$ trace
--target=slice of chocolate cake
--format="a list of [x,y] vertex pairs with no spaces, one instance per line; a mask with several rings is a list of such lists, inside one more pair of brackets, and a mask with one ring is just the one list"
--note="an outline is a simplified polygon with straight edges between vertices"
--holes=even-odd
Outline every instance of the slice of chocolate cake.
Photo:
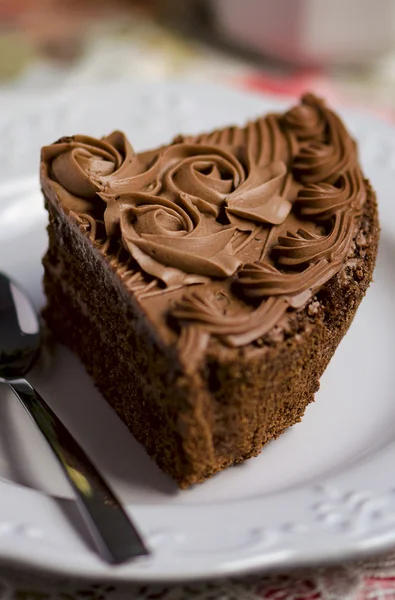
[[314,96],[305,95],[299,104],[284,114],[271,114],[241,128],[234,126],[198,136],[179,136],[168,146],[137,154],[120,131],[98,140],[82,135],[66,137],[42,149],[41,180],[49,216],[49,249],[44,259],[47,306],[44,316],[59,340],[76,352],[104,396],[158,465],[183,487],[202,481],[222,469],[258,454],[263,445],[300,420],[319,386],[319,379],[350,324],[372,277],[379,235],[375,195],[359,168],[356,146],[339,118]]

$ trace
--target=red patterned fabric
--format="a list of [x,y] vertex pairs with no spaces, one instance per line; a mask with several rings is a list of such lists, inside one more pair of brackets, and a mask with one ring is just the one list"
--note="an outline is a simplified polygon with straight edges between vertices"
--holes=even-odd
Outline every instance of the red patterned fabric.
[[335,567],[324,567],[290,573],[262,575],[227,580],[170,586],[131,585],[89,584],[78,584],[66,579],[60,579],[53,576],[50,580],[47,575],[30,574],[16,571],[12,574],[0,571],[0,600],[124,600],[395,600],[395,552],[377,558]]

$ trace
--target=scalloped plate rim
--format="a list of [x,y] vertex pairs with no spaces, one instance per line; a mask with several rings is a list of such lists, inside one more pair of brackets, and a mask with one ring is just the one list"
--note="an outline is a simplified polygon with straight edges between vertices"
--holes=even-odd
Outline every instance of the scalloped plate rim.
[[[391,485],[378,475],[376,479],[372,476],[391,459],[395,445],[393,440],[377,448],[375,455],[358,457],[342,472],[328,476],[322,484],[316,481],[290,489],[289,493],[270,494],[266,497],[236,500],[222,508],[222,517],[217,516],[219,502],[198,507],[208,523],[218,521],[225,533],[226,519],[247,505],[251,511],[263,511],[262,503],[268,507],[293,500],[301,514],[305,511],[314,513],[314,524],[304,530],[303,520],[293,528],[286,517],[275,529],[251,517],[246,517],[247,539],[242,531],[233,548],[216,550],[211,553],[203,547],[184,553],[182,522],[186,512],[197,508],[193,505],[177,505],[165,508],[174,526],[174,530],[150,528],[156,506],[135,505],[129,508],[149,540],[159,544],[152,567],[149,561],[142,560],[115,568],[105,565],[82,545],[77,548],[85,558],[81,566],[69,558],[63,563],[61,554],[50,560],[54,553],[51,543],[43,542],[45,550],[40,556],[40,530],[28,522],[11,524],[9,530],[0,516],[0,562],[80,579],[94,579],[98,581],[141,582],[183,581],[244,574],[258,571],[285,569],[321,563],[332,563],[343,559],[360,558],[395,545],[395,482]],[[169,99],[181,93],[187,97],[202,91],[212,98],[226,95],[242,102],[261,103],[263,113],[266,105],[282,107],[290,102],[286,99],[231,90],[214,85],[178,81],[169,83],[113,83],[103,93],[113,94],[127,91],[148,99],[156,89]],[[46,109],[55,110],[58,105],[66,106],[83,89],[86,98],[97,91],[96,85],[44,96],[38,93],[29,102],[21,101],[15,109],[16,116]],[[0,508],[2,494],[9,495],[7,507],[12,513],[12,496],[25,499],[29,506],[50,505],[52,500],[39,492],[0,480]],[[390,136],[394,136],[395,127],[361,112],[361,118],[366,122],[367,138],[373,129],[389,143]],[[13,178],[3,180],[3,186],[35,185],[36,178],[29,166],[25,179],[13,184]],[[329,524],[326,543],[317,544],[307,540],[321,531],[326,518]],[[363,515],[350,535],[347,534],[347,515],[352,523],[354,504]],[[367,492],[361,484],[369,473],[377,488]],[[59,518],[62,535],[71,535],[67,521],[54,512],[54,517]],[[168,541],[165,550],[171,557],[165,557],[159,542],[167,537]],[[35,547],[37,554],[28,558],[26,552],[30,546]],[[390,215],[389,206],[382,205],[380,213]],[[339,521],[338,510],[345,512],[346,517]],[[395,234],[395,227],[388,224],[390,235]],[[279,529],[286,542],[277,539]],[[173,567],[176,561],[181,561],[183,567]],[[2,202],[4,187],[0,191],[0,207]],[[42,561],[44,556],[48,559],[44,569]],[[249,546],[248,534],[252,540]],[[155,560],[162,564],[155,566]]]

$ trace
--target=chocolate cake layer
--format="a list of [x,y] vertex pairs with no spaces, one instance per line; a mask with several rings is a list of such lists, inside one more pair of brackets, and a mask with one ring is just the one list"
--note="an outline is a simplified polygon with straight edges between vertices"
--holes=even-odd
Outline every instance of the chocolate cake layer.
[[64,138],[42,150],[41,180],[49,214],[49,248],[44,260],[47,303],[45,317],[59,339],[79,355],[100,390],[155,461],[183,487],[199,482],[224,468],[259,453],[263,445],[300,419],[319,386],[319,379],[349,325],[371,279],[378,245],[378,223],[375,197],[358,164],[355,144],[338,118],[318,99],[308,94],[298,106],[283,115],[269,115],[242,128],[232,127],[199,136],[176,138],[171,145],[136,155],[123,135],[117,132],[101,140],[80,136]]

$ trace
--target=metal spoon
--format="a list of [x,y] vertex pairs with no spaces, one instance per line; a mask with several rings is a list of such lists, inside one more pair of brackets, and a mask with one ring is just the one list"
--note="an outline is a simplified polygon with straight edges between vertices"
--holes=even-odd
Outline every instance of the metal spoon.
[[38,358],[41,344],[40,322],[29,298],[20,286],[0,272],[0,382],[5,383],[11,388],[46,439],[63,470],[75,493],[79,508],[95,542],[98,552],[102,558],[113,564],[119,564],[133,557],[149,554],[135,528],[115,496],[79,445],[59,419],[31,385],[24,378]]

